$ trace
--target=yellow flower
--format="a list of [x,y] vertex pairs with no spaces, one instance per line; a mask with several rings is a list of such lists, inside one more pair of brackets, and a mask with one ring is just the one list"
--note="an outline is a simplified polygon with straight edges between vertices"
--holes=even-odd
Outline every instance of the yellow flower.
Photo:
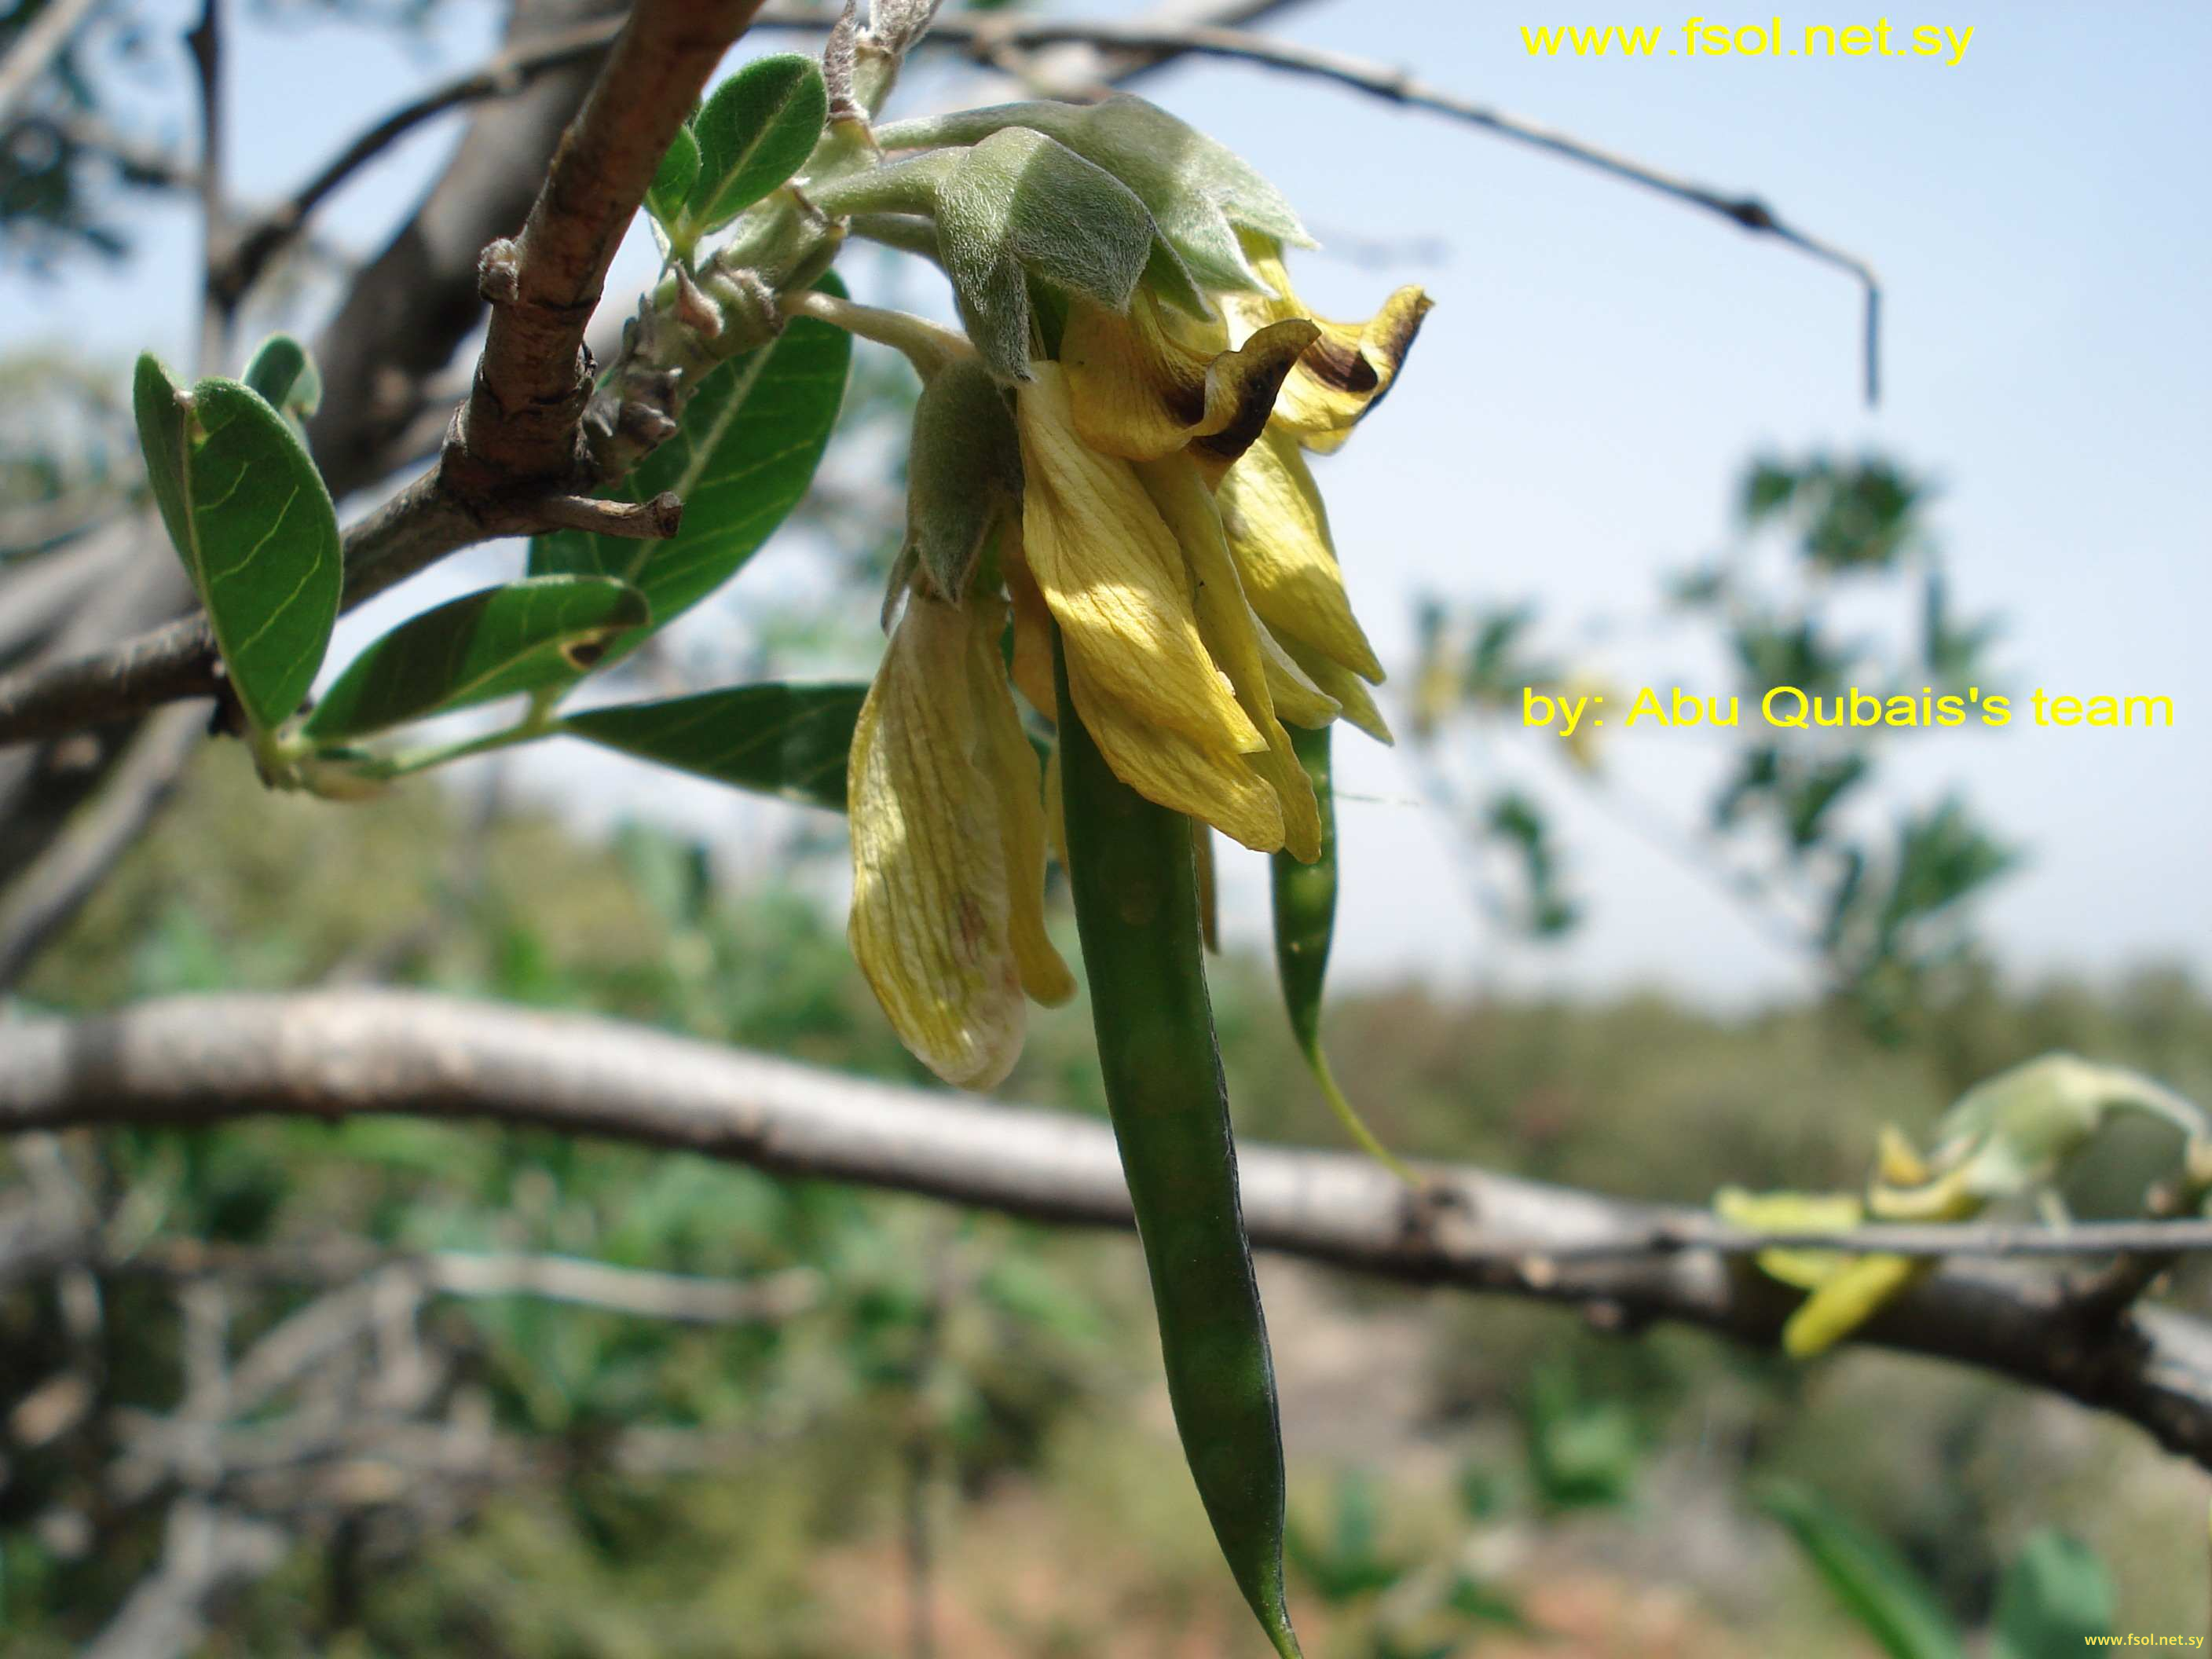
[[1249,847],[1318,856],[1319,812],[1283,723],[1318,726],[1341,716],[1389,743],[1389,728],[1367,690],[1383,672],[1346,594],[1324,506],[1302,448],[1334,449],[1392,382],[1429,301],[1416,289],[1403,289],[1372,323],[1347,325],[1310,319],[1290,290],[1277,240],[1248,233],[1243,246],[1273,295],[1210,294],[1219,316],[1198,320],[1141,288],[1126,311],[1072,299],[1054,363],[1041,363],[1017,398],[1026,481],[1023,561],[1008,564],[1017,615],[1016,675],[1033,698],[1045,672],[1041,615],[1060,624],[1077,706],[1117,775],[1150,798],[1212,824]]
[[[1755,1257],[1760,1269],[1780,1282],[1810,1292],[1784,1325],[1781,1341],[1785,1352],[1796,1359],[1811,1359],[1834,1346],[1935,1269],[1933,1261],[1887,1255],[1850,1255],[1838,1252],[1807,1249],[1768,1249]],[[1713,1207],[1722,1219],[1750,1231],[1800,1233],[1845,1232],[1866,1219],[1866,1205],[1850,1194],[1752,1193],[1725,1187],[1714,1195]]]
[[1432,303],[1419,287],[1406,286],[1395,292],[1375,317],[1364,323],[1341,323],[1319,319],[1298,300],[1290,283],[1279,241],[1246,228],[1238,234],[1255,270],[1273,290],[1273,294],[1230,291],[1214,296],[1228,318],[1230,343],[1240,347],[1256,334],[1285,319],[1311,319],[1320,332],[1286,380],[1275,405],[1273,420],[1309,449],[1327,453],[1340,448],[1359,421],[1388,394]]
[[1153,460],[1194,447],[1224,465],[1248,450],[1268,422],[1287,375],[1321,335],[1316,325],[1299,317],[1276,320],[1250,332],[1239,349],[1231,349],[1225,324],[1195,322],[1141,289],[1123,313],[1079,297],[1073,300],[1058,357],[1068,382],[1076,430],[1091,448],[1133,460]]
[[856,725],[848,775],[854,889],[848,931],[854,953],[903,1043],[943,1079],[961,1087],[989,1088],[1004,1079],[1021,1050],[1025,1024],[1024,994],[1049,1006],[1072,997],[1074,981],[1044,931],[1042,902],[1045,821],[1038,761],[1022,728],[997,645],[1006,620],[1004,602],[980,596],[956,607],[917,588],[909,598]]
[[[1318,855],[1319,823],[1310,786],[1291,754],[1268,686],[1267,654],[1226,550],[1218,516],[1196,464],[1182,453],[1139,465],[1091,447],[1079,431],[1066,372],[1059,362],[1038,362],[1016,397],[1025,479],[1019,574],[1012,578],[1021,616],[1033,626],[1042,619],[1018,597],[1030,581],[1060,633],[1075,708],[1115,774],[1151,799],[1206,823],[1255,850],[1291,849],[1308,860]],[[1034,665],[1039,652],[1036,632],[1016,653]]]
[[[1141,288],[1123,311],[1071,295],[1056,351],[1013,391],[1021,479],[1019,525],[1001,521],[985,576],[959,605],[947,603],[927,569],[903,578],[914,588],[855,731],[849,776],[855,884],[850,932],[855,954],[905,1044],[948,1082],[985,1088],[1004,1078],[1021,1048],[1027,997],[1050,1004],[1073,990],[1042,925],[1044,848],[1065,843],[1010,694],[1008,679],[1040,713],[1056,719],[1052,635],[1058,629],[1074,708],[1114,773],[1145,796],[1257,850],[1320,856],[1319,805],[1285,723],[1317,728],[1342,717],[1389,742],[1389,730],[1366,688],[1382,671],[1346,599],[1327,516],[1303,451],[1334,448],[1389,385],[1428,301],[1409,289],[1367,325],[1323,323],[1304,315],[1281,271],[1279,243],[1247,238],[1255,264],[1276,295],[1208,296],[1219,315],[1194,319]],[[1008,616],[1013,623],[1011,665],[1000,653]]]
[[1221,520],[1247,593],[1255,611],[1318,690],[1340,705],[1345,718],[1386,744],[1392,740],[1389,728],[1362,682],[1380,684],[1383,669],[1352,611],[1344,585],[1326,507],[1293,432],[1272,420],[1256,443],[1223,477],[1216,491]]

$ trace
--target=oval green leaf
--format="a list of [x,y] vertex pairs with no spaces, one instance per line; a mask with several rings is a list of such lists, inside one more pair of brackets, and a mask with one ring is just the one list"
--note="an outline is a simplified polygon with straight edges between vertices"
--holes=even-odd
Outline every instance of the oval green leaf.
[[717,88],[692,123],[702,162],[684,217],[693,233],[711,232],[779,188],[805,163],[822,134],[828,115],[828,94],[819,65],[813,58],[781,53],[750,62]]
[[865,684],[760,684],[654,702],[622,705],[571,714],[557,729],[617,751],[744,789],[841,811],[846,807],[847,764],[855,725],[868,688]]
[[[769,345],[732,360],[708,376],[686,408],[679,433],[653,452],[620,486],[623,498],[641,502],[666,489],[684,502],[681,528],[676,537],[653,543],[567,531],[538,538],[532,547],[530,573],[611,575],[643,592],[651,610],[651,626],[611,642],[609,658],[619,657],[734,576],[803,499],[829,441],[842,404],[851,357],[850,336],[816,319],[798,319]],[[842,285],[826,276],[819,288],[842,295]]]
[[673,228],[698,178],[702,164],[700,145],[689,125],[679,128],[659,166],[644,201],[648,212],[663,225]]
[[238,701],[257,729],[272,730],[292,714],[312,687],[338,611],[342,584],[341,544],[334,507],[323,481],[289,424],[262,396],[240,381],[210,378],[185,395],[149,353],[137,362],[133,406],[152,489],[167,532],[206,610]]
[[370,646],[350,665],[308,719],[304,734],[319,743],[336,743],[534,688],[596,661],[608,639],[644,623],[650,614],[642,594],[609,578],[554,576],[522,580],[467,595],[411,618]]

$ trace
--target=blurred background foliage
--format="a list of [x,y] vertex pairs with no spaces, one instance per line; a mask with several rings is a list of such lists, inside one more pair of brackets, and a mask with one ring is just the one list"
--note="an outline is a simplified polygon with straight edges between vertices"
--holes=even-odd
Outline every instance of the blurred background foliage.
[[[2011,690],[1990,654],[2002,631],[1996,617],[1960,616],[1929,515],[1939,490],[1889,456],[1754,458],[1736,483],[1736,541],[1715,556],[1663,578],[1647,613],[1547,620],[1529,605],[1437,598],[1422,606],[1411,729],[1432,799],[1462,827],[1475,885],[1487,911],[1515,934],[1553,944],[1571,937],[1581,915],[1564,850],[1545,808],[1516,781],[1498,781],[1496,753],[1517,738],[1547,753],[1569,781],[1669,857],[1704,875],[1722,900],[1747,910],[1768,937],[1814,964],[1820,985],[1879,1039],[1898,1042],[1942,1024],[1951,1000],[1988,969],[1973,938],[1973,907],[2016,865],[2021,852],[1953,793],[1897,811],[1875,805],[1898,749],[1938,730],[1936,699],[1958,698],[1959,724],[1979,727],[1987,700]],[[1702,815],[1689,821],[1633,795],[1606,766],[1607,726],[1617,733],[1632,721],[1699,727],[1726,751]],[[1670,678],[1646,677],[1656,697],[1615,684],[1602,670],[1608,635],[1656,639],[1675,666]],[[1914,705],[1904,722],[1844,725],[1832,716],[1855,695]],[[1583,709],[1571,733],[1564,715],[1528,732],[1530,693]],[[1768,695],[1787,689],[1778,707],[1787,730],[1766,718]]]
[[[264,1499],[295,1529],[283,1568],[239,1595],[214,1651],[623,1655],[773,1655],[1213,1653],[1242,1626],[1208,1563],[1156,1382],[1140,1263],[1131,1246],[664,1155],[490,1127],[365,1120],[73,1137],[62,1153],[76,1181],[111,1213],[101,1375],[125,1410],[170,1410],[182,1387],[186,1291],[212,1262],[238,1352],[313,1302],[329,1251],[539,1253],[773,1289],[758,1316],[709,1327],[518,1297],[431,1299],[418,1338],[438,1358],[434,1396],[403,1409],[356,1400],[367,1441],[264,1470]],[[1663,1329],[1627,1342],[1542,1309],[1382,1288],[1266,1263],[1294,1462],[1295,1577],[1319,1654],[1865,1652],[1870,1638],[1759,1504],[1766,1481],[1794,1479],[1880,1540],[1962,1629],[1995,1618],[2004,1559],[2040,1526],[2079,1532],[2110,1561],[2130,1626],[2188,1628],[2202,1595],[2194,1482],[2125,1430],[1955,1370],[1861,1353],[1809,1370]],[[167,992],[388,981],[620,1016],[874,1074],[920,1080],[853,973],[836,922],[780,878],[813,842],[742,873],[642,823],[594,844],[544,814],[422,787],[352,810],[262,795],[242,755],[216,750],[25,989],[35,1006],[86,1010]],[[2200,1094],[2212,1091],[2212,1006],[2179,976],[2151,973],[2113,991],[1967,984],[1923,1041],[1882,1042],[1843,1005],[1719,1019],[1650,994],[1610,1004],[1472,1001],[1411,987],[1345,996],[1334,1044],[1381,1130],[1400,1147],[1621,1193],[1702,1201],[1719,1171],[1752,1186],[1851,1184],[1882,1121],[1920,1127],[1967,1082],[2056,1045],[2122,1058]],[[70,1328],[59,1279],[0,1294],[0,1396],[14,1412],[0,1510],[0,1614],[11,1656],[71,1653],[158,1555],[165,1476],[133,1504],[103,1496],[101,1448],[35,1433],[40,1386],[70,1363]],[[1289,1046],[1261,964],[1232,957],[1218,975],[1225,1054],[1245,1130],[1328,1146],[1329,1121]],[[1010,1091],[1040,1104],[1100,1111],[1084,1010],[1043,1018]],[[2085,1213],[2129,1208],[2158,1149],[2118,1147],[2081,1176]],[[411,1464],[405,1438],[428,1421],[447,1449]],[[274,1425],[313,1416],[305,1387]]]

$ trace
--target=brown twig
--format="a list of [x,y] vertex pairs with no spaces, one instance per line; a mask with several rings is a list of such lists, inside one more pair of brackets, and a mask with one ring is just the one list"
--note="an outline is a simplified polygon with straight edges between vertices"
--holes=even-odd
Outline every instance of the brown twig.
[[[303,996],[179,998],[107,1017],[0,1025],[0,1131],[128,1123],[204,1126],[267,1112],[333,1119],[375,1111],[487,1119],[700,1152],[788,1174],[896,1189],[1063,1224],[1127,1227],[1131,1215],[1109,1128],[1099,1122],[862,1081],[605,1021],[404,993],[342,992]],[[1425,1200],[1366,1159],[1251,1146],[1243,1153],[1244,1215],[1256,1245],[1387,1279],[1529,1297],[1593,1310],[1616,1330],[1670,1319],[1771,1348],[1798,1298],[1735,1257],[1773,1239],[1726,1233],[1702,1212],[1626,1201],[1455,1166],[1431,1168]],[[2212,1328],[2160,1308],[2139,1308],[2095,1334],[2072,1322],[2063,1285],[1948,1261],[1860,1333],[1865,1341],[1972,1364],[2124,1416],[2176,1451],[2212,1468]],[[2034,1242],[2019,1231],[1929,1241],[1933,1253]],[[1914,1243],[1883,1229],[1870,1249]]]
[[665,154],[724,53],[750,22],[763,0],[641,0],[629,15],[583,107],[564,137],[546,181],[520,235],[486,248],[480,264],[480,291],[491,307],[489,328],[471,392],[439,470],[447,487],[468,501],[489,501],[526,485],[565,492],[593,483],[579,425],[592,381],[582,349],[584,331],[600,300],[605,272]]

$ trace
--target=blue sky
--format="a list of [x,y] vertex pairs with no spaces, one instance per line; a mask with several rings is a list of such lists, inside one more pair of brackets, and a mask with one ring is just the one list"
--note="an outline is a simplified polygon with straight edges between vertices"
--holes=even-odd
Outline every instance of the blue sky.
[[[1990,933],[2015,972],[2107,972],[2154,959],[2212,967],[2212,890],[2201,866],[2211,798],[2201,723],[2212,700],[2203,618],[2212,611],[2212,509],[2202,481],[2212,438],[2204,274],[2212,264],[2201,169],[2212,148],[2212,8],[2142,5],[1781,13],[1785,33],[1808,22],[1975,25],[1962,65],[1873,60],[1529,58],[1522,24],[1682,22],[1653,8],[1609,14],[1425,0],[1314,0],[1283,20],[1291,38],[1415,67],[1426,80],[1720,187],[1756,192],[1796,224],[1869,258],[1887,283],[1885,400],[1871,413],[1859,401],[1856,292],[1836,272],[1698,212],[1474,131],[1335,89],[1226,65],[1189,65],[1153,79],[1146,93],[1239,149],[1290,192],[1324,239],[1398,249],[1387,261],[1309,255],[1296,275],[1323,311],[1361,314],[1401,280],[1426,283],[1439,304],[1392,402],[1323,474],[1356,603],[1391,663],[1407,660],[1417,595],[1533,599],[1560,621],[1646,605],[1656,574],[1723,542],[1731,480],[1750,453],[1881,446],[1945,483],[1936,520],[1963,604],[2006,617],[2000,660],[2016,688],[2173,696],[2179,722],[2160,733],[2020,729],[1932,735],[1899,756],[1898,801],[1959,787],[2030,848],[2032,861],[1990,908]],[[1729,1004],[1789,994],[1802,971],[1687,875],[1569,794],[1558,800],[1593,923],[1565,950],[1540,953],[1490,936],[1466,900],[1448,830],[1418,805],[1419,782],[1398,758],[1354,740],[1340,745],[1346,905],[1339,947],[1349,971],[1598,989],[1650,981]],[[490,9],[457,0],[426,53],[353,28],[250,31],[233,69],[256,92],[240,113],[232,164],[244,197],[270,195],[415,85],[471,61],[489,41]],[[140,269],[40,291],[9,280],[0,343],[62,337],[120,360],[143,343],[179,354],[191,302],[169,273],[196,257],[187,219],[150,222]],[[342,243],[372,247],[450,145],[450,126],[421,133],[337,199],[327,226]],[[1610,746],[1626,785],[1688,813],[1714,757],[1690,739],[1638,732]],[[622,775],[638,800],[705,828],[730,821],[719,793]],[[1226,878],[1231,937],[1263,936],[1264,872],[1238,857]],[[1626,685],[1686,665],[1616,644],[1590,661]],[[1550,775],[1533,738],[1505,744],[1498,765],[1538,784]],[[500,574],[502,553],[481,553],[442,577],[439,592]],[[573,796],[576,761],[549,754],[531,778]],[[804,547],[763,555],[761,580],[799,580]]]

